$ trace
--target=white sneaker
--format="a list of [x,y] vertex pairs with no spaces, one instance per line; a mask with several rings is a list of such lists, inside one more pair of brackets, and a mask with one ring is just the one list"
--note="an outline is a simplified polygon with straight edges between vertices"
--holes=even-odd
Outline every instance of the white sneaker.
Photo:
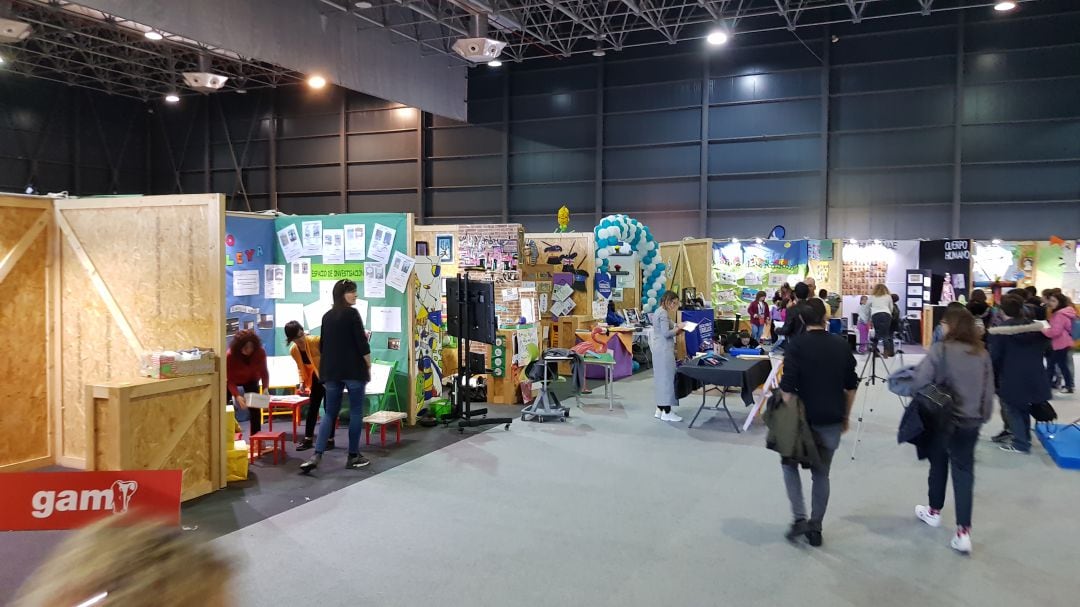
[[928,525],[935,528],[940,527],[941,523],[941,517],[940,513],[936,514],[931,513],[931,510],[928,506],[918,505],[915,508],[915,513],[918,518]]
[[663,413],[660,418],[662,421],[671,422],[680,422],[684,419],[674,413]]
[[956,534],[953,537],[950,543],[950,547],[958,552],[965,554],[970,554],[972,551],[972,545],[970,533],[963,533],[958,530]]
[[661,418],[663,413],[660,409],[658,406],[654,415],[655,418],[659,419]]

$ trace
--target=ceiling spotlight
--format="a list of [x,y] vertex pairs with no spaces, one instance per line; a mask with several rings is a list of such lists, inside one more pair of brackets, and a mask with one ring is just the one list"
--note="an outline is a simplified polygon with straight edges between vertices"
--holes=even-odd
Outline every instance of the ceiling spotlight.
[[359,1],[354,3],[354,5],[357,9],[364,10],[371,9],[373,6],[372,2],[366,1]]
[[849,241],[849,243],[853,245],[857,245],[858,243],[858,242],[855,238],[851,238]]
[[503,65],[502,61],[501,61],[497,59],[492,59],[494,60],[491,60],[486,64],[490,67],[497,68],[502,66]]
[[1006,1],[998,1],[994,6],[994,10],[1001,12],[1010,11],[1016,8],[1017,4],[1013,1]]
[[734,238],[731,238],[731,242],[734,243],[738,243],[740,239],[732,237]]
[[3,56],[0,56],[0,65],[3,65],[5,62],[5,60]]
[[175,93],[168,93],[163,99],[168,103],[178,103],[180,100],[180,96]]
[[307,81],[308,86],[314,89],[321,89],[325,87],[327,83],[326,79],[320,75],[312,75]]
[[592,56],[597,57],[603,57],[607,54],[605,50],[601,48],[598,48],[592,52]]
[[1001,241],[1003,240],[996,238],[992,240],[992,244],[995,245],[999,245],[1003,242]]
[[882,243],[883,242],[879,239],[874,239],[873,242],[876,245],[881,245]]
[[164,36],[160,32],[153,30],[149,30],[144,33],[144,37],[149,40],[156,41],[163,40]]
[[763,239],[761,237],[757,237],[754,239],[756,244],[761,244],[763,243]]
[[729,35],[723,31],[713,31],[707,35],[706,40],[710,45],[715,45],[717,46],[726,44],[729,39]]

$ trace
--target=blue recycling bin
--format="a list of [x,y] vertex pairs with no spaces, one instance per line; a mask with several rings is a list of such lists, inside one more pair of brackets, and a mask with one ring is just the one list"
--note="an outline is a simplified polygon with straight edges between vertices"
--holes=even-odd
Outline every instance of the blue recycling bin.
[[684,336],[688,355],[692,357],[695,353],[712,351],[714,347],[714,311],[710,308],[700,310],[685,310],[681,312],[681,321],[698,323],[697,329],[693,332],[687,332]]

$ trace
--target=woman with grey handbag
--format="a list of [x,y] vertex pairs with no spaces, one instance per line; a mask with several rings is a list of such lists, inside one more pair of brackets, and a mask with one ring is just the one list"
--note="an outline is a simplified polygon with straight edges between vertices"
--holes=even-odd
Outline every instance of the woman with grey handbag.
[[916,368],[912,386],[916,391],[932,385],[946,388],[952,397],[952,409],[947,416],[948,422],[925,430],[931,434],[926,442],[930,466],[928,482],[929,505],[915,506],[916,517],[931,527],[940,527],[950,466],[952,471],[957,530],[950,542],[952,549],[968,555],[972,550],[971,535],[974,474],[974,452],[981,426],[991,418],[994,390],[994,379],[991,359],[984,346],[973,315],[964,308],[948,310],[942,321],[946,336],[942,341],[934,344],[925,358]]

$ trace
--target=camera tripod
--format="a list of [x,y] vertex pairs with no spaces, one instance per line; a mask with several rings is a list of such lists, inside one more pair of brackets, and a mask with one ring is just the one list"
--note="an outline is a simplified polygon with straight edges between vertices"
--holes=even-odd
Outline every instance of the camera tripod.
[[[878,349],[879,340],[875,338],[871,343],[870,351],[859,375],[859,385],[865,387],[888,382],[888,377],[891,373],[885,358]],[[857,450],[861,441],[861,435],[867,411],[873,414],[873,406],[868,404],[868,390],[863,389],[860,398],[861,402],[860,409],[856,424],[855,442],[852,449],[851,460],[855,460]],[[878,375],[878,364],[885,372],[884,376]],[[903,363],[902,350],[896,350],[897,354],[901,357],[901,364]],[[904,400],[899,397],[902,406]]]

